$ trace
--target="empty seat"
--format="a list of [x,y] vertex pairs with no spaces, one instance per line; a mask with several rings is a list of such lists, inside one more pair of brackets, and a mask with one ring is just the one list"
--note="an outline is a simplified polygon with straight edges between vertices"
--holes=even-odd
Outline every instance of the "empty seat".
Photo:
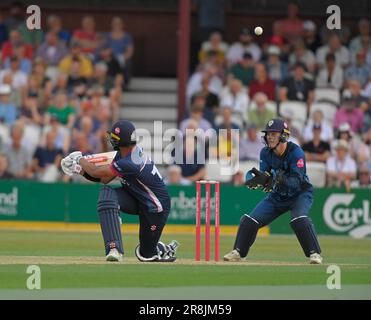
[[304,123],[306,122],[307,116],[307,106],[305,103],[298,101],[286,101],[281,103],[279,107],[281,117],[289,113],[293,121],[296,120],[300,121]]
[[315,101],[332,102],[338,105],[340,102],[340,94],[339,90],[332,88],[316,88],[314,91],[314,97]]
[[311,105],[310,110],[310,116],[317,110],[321,110],[323,114],[325,119],[332,123],[334,119],[337,108],[334,104],[327,102],[315,102]]
[[307,174],[313,186],[318,187],[324,187],[326,184],[326,166],[324,163],[320,162],[307,162],[306,164]]

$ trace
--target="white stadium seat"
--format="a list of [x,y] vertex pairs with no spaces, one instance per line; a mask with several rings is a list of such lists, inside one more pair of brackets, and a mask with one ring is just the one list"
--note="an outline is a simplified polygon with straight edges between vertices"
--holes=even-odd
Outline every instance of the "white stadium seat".
[[310,116],[317,110],[321,110],[323,114],[325,119],[332,123],[334,119],[337,108],[334,104],[327,102],[315,102],[311,105],[310,110]]
[[339,90],[332,88],[316,88],[314,91],[314,98],[316,102],[319,101],[320,101],[327,102],[325,101],[336,103],[334,104],[339,104],[340,102],[340,94]]
[[284,114],[288,113],[292,114],[292,121],[296,120],[305,123],[307,118],[307,106],[305,103],[297,101],[286,101],[281,103],[279,107],[280,113],[281,116],[286,115]]
[[245,175],[246,172],[250,170],[254,167],[258,169],[259,169],[259,161],[248,160],[246,161],[239,161],[238,166],[238,171],[241,171]]
[[[277,103],[273,101],[269,100],[271,101],[267,101],[266,105],[267,109],[274,112],[275,113],[277,113]],[[256,101],[251,101],[249,105],[248,110],[253,110],[257,108],[257,106],[255,102]]]
[[314,187],[325,187],[326,183],[326,166],[324,163],[320,162],[307,162],[306,164],[307,174],[310,180]]

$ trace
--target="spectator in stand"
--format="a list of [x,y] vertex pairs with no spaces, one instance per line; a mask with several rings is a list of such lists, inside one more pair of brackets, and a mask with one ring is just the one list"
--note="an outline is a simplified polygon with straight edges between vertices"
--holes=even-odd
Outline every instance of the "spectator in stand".
[[343,97],[346,99],[351,99],[355,101],[355,103],[356,107],[361,109],[363,111],[367,110],[369,104],[369,100],[362,94],[362,89],[361,85],[359,81],[355,79],[350,79],[346,82],[346,86],[344,91],[343,92]]
[[1,58],[3,62],[8,58],[14,56],[15,52],[15,48],[19,46],[23,46],[24,50],[24,57],[28,59],[32,59],[33,57],[33,50],[31,45],[24,43],[21,36],[20,32],[17,30],[11,30],[9,33],[9,40],[3,44]]
[[57,67],[62,59],[68,54],[68,50],[64,41],[59,40],[57,33],[47,32],[45,39],[38,49],[37,48],[36,56],[42,59],[50,66]]
[[238,79],[233,79],[230,84],[227,90],[222,94],[221,99],[221,107],[230,107],[235,115],[237,115],[240,119],[242,123],[244,118],[247,113],[248,108],[249,100],[246,90],[243,86],[241,81],[237,80]]
[[370,189],[371,187],[371,172],[368,167],[367,164],[363,164],[359,169],[358,174],[358,180],[352,182],[351,185],[352,188],[366,188]]
[[218,125],[217,130],[217,132],[222,129],[234,129],[239,130],[241,129],[239,125],[240,124],[234,123],[232,117],[233,113],[233,109],[230,107],[229,107],[225,106],[227,107],[222,107],[221,114],[222,112],[222,122]]
[[316,66],[316,61],[314,53],[308,49],[307,49],[303,40],[303,39],[299,38],[294,41],[294,51],[290,54],[289,59],[289,63],[290,67],[295,65],[296,63],[300,62],[304,64],[305,65],[306,69],[310,74],[314,74]]
[[318,109],[313,112],[312,117],[308,122],[304,130],[303,134],[303,138],[305,142],[310,142],[313,138],[313,132],[312,130],[314,125],[322,127],[321,128],[321,133],[320,140],[326,142],[330,143],[333,139],[334,138],[334,134],[332,126],[326,121],[324,119],[324,113],[322,110]]
[[326,162],[327,182],[327,186],[345,187],[349,192],[350,188],[351,182],[356,179],[357,170],[355,161],[352,159],[348,153],[349,147],[347,142],[343,140],[335,140],[333,148],[335,151],[335,155],[330,157]]
[[13,179],[14,177],[14,175],[9,172],[9,162],[8,157],[4,154],[0,153],[0,180],[5,179]]
[[107,67],[107,75],[113,79],[118,75],[122,73],[122,69],[120,66],[119,62],[115,56],[114,57],[113,52],[110,46],[106,43],[101,49],[99,53],[99,56],[97,60],[97,63],[104,63]]
[[[14,56],[16,56],[17,57],[19,61],[20,71],[28,75],[31,73],[32,69],[32,64],[31,60],[24,56],[24,46],[20,44],[15,44],[14,47]],[[13,57],[8,57],[4,62],[4,69],[10,69],[11,67],[11,58]]]
[[10,6],[9,10],[9,14],[7,18],[4,20],[4,24],[5,24],[8,31],[16,29],[23,23],[24,23],[25,18],[24,20],[25,9],[23,4],[19,1],[13,1]]
[[180,166],[176,165],[170,165],[167,170],[167,179],[165,180],[165,184],[168,185],[190,185],[191,183],[191,181],[187,179],[182,176],[182,169]]
[[68,31],[63,29],[62,25],[62,21],[60,17],[56,15],[49,15],[47,19],[48,32],[51,33],[56,34],[60,40],[64,41],[66,45],[70,42],[71,36],[71,35]]
[[363,18],[358,23],[359,33],[356,37],[352,39],[350,43],[349,48],[352,53],[356,53],[362,50],[363,46],[363,43],[365,39],[369,39],[371,36],[371,24],[369,19]]
[[246,52],[250,52],[252,56],[254,61],[256,62],[260,61],[262,53],[259,45],[253,42],[253,36],[248,28],[242,28],[239,37],[239,41],[232,44],[229,49],[227,53],[227,57],[228,65],[231,66],[237,63],[242,60],[243,54]]
[[328,53],[326,56],[326,65],[319,72],[316,79],[316,86],[320,88],[334,88],[340,90],[343,86],[343,70],[340,66],[336,65],[335,56],[333,53]]
[[345,71],[345,81],[353,79],[357,80],[360,84],[361,87],[364,87],[368,81],[371,77],[371,66],[366,63],[366,52],[362,50],[356,53],[356,63],[352,63]]
[[54,104],[50,105],[47,110],[47,118],[46,123],[49,123],[51,115],[52,116],[53,115],[57,118],[60,123],[68,127],[68,128],[72,128],[73,125],[75,120],[75,109],[71,106],[68,103],[68,101],[67,96],[65,92],[58,92],[55,97],[54,100]]
[[32,178],[31,161],[31,156],[29,151],[26,146],[22,145],[22,141],[24,130],[22,123],[14,123],[11,129],[11,142],[4,146],[0,152],[7,155],[9,162],[9,167],[8,171],[17,178],[21,179],[25,179]]
[[63,156],[63,150],[56,148],[56,133],[50,130],[46,135],[46,143],[45,147],[39,146],[36,150],[33,156],[32,165],[32,169],[35,176],[37,180],[45,182],[53,182],[57,181],[60,176],[58,169]]
[[259,161],[260,157],[260,153],[262,149],[265,146],[262,141],[261,136],[257,133],[258,127],[254,124],[249,124],[247,127],[247,138],[240,138],[240,144],[239,159],[242,160],[250,160]]
[[313,137],[312,141],[306,143],[302,146],[307,161],[324,162],[325,164],[327,160],[330,156],[331,155],[331,151],[330,144],[326,142],[321,140],[321,125],[319,124],[314,124],[312,128]]
[[285,79],[282,84],[280,90],[279,94],[281,102],[288,101],[299,101],[307,103],[308,108],[313,103],[314,99],[314,85],[313,81],[305,78],[305,66],[301,63],[297,63],[294,68],[294,72],[293,76]]
[[67,83],[67,88],[68,92],[72,92],[75,87],[82,85],[86,85],[87,83],[87,78],[81,74],[80,69],[81,71],[81,65],[80,60],[76,59],[73,59],[70,70]]
[[336,111],[334,119],[334,128],[338,128],[343,123],[349,123],[352,131],[356,133],[360,133],[363,127],[363,116],[364,118],[363,112],[360,107],[356,108],[356,100],[347,98],[344,99],[340,108]]
[[289,141],[290,141],[298,145],[302,145],[302,139],[303,141],[302,134],[300,124],[293,122],[294,117],[294,113],[291,109],[288,109],[280,111],[280,115],[281,117],[287,124],[290,129],[290,134]]
[[93,76],[89,79],[88,83],[88,87],[101,86],[104,90],[104,94],[105,96],[109,96],[110,91],[113,87],[114,86],[113,79],[109,77],[108,78],[107,70],[108,72],[107,66],[105,63],[101,62],[94,64],[94,71]]
[[[92,118],[88,116],[82,116],[80,122],[80,128],[81,126],[80,132],[84,133],[88,140],[90,148],[93,153],[97,153],[102,152],[102,148],[101,141],[99,137],[99,133],[98,131],[94,132],[94,123]],[[73,133],[76,134],[76,131]]]
[[187,128],[190,121],[195,121],[198,128],[204,131],[205,132],[210,129],[212,128],[212,126],[209,121],[203,118],[203,115],[204,107],[197,105],[192,105],[189,118],[183,120],[180,124],[180,129],[183,134],[185,134]]
[[[3,85],[8,85],[11,89],[11,91],[9,101],[10,103],[15,105],[17,107],[17,111],[19,109],[22,104],[22,100],[24,91],[23,88],[15,88],[12,86],[13,80],[13,75],[10,73],[6,73],[2,79]],[[0,84],[1,86],[1,82]]]
[[98,34],[95,29],[95,20],[93,16],[86,16],[82,18],[81,25],[81,29],[75,30],[72,37],[72,41],[74,41],[78,43],[80,47],[82,52],[92,57],[98,47],[102,44],[102,40]]
[[328,53],[333,53],[335,56],[337,65],[345,69],[349,65],[350,59],[350,55],[349,51],[346,47],[342,45],[339,34],[333,33],[330,37],[327,44],[322,46],[317,50],[316,55],[316,60],[319,68],[324,67],[326,57]]
[[270,120],[276,117],[276,112],[273,111],[267,108],[267,105],[268,99],[267,95],[261,92],[258,92],[254,97],[254,101],[257,107],[249,110],[247,119],[250,124],[254,124],[260,130],[261,130],[265,127],[269,120]]
[[228,49],[228,44],[224,42],[223,43],[222,35],[218,32],[213,32],[210,36],[208,41],[202,43],[201,49],[199,53],[199,60],[201,64],[206,62],[208,54],[211,52],[215,53],[216,59],[218,65],[223,65],[225,64],[225,60]]
[[24,88],[27,84],[27,74],[20,70],[20,62],[17,56],[12,56],[10,60],[10,69],[6,70],[1,70],[0,73],[0,84],[4,82],[4,80],[3,80],[6,75],[10,74],[12,79],[12,87],[16,89],[20,89]]
[[5,43],[8,39],[8,31],[6,26],[4,22],[3,21],[3,17],[1,13],[0,14],[0,48],[2,47],[3,43]]
[[306,47],[310,50],[315,54],[317,50],[321,45],[321,42],[317,32],[317,28],[314,22],[310,20],[306,20],[303,24],[304,34],[304,40]]
[[60,61],[59,66],[60,71],[70,75],[71,71],[73,62],[77,60],[80,64],[80,71],[79,69],[80,76],[88,78],[92,75],[93,71],[92,63],[91,62],[84,53],[81,52],[80,44],[78,42],[72,41],[71,46],[70,53],[66,56]]
[[128,84],[131,76],[131,68],[134,51],[134,42],[131,34],[126,31],[126,26],[124,21],[119,17],[113,17],[111,23],[111,31],[108,35],[106,40],[106,44],[111,48],[114,56],[119,62],[121,67],[124,71],[124,78],[125,84]]
[[245,52],[243,55],[242,59],[237,63],[231,66],[229,70],[229,74],[233,76],[236,79],[240,80],[246,88],[254,78],[254,62],[252,56],[250,52]]
[[261,92],[265,93],[267,96],[269,100],[275,101],[276,99],[276,83],[268,77],[266,68],[264,64],[262,63],[257,63],[255,66],[255,79],[250,82],[249,91],[249,96],[250,98],[254,97],[256,93]]
[[287,77],[289,73],[287,64],[286,63],[281,61],[280,58],[281,51],[279,47],[275,45],[270,45],[267,50],[268,60],[267,58],[266,66],[268,74],[268,77],[277,83],[277,84],[281,84],[282,81]]
[[55,115],[50,115],[50,119],[49,123],[45,127],[44,125],[41,141],[41,145],[45,145],[46,143],[46,136],[48,132],[52,131],[54,132],[56,137],[55,144],[56,149],[62,149],[64,154],[69,153],[71,140],[70,131],[67,127],[61,124],[58,119]]
[[20,119],[23,123],[28,124],[43,125],[44,121],[41,110],[40,109],[38,103],[38,97],[37,93],[29,93],[24,102],[24,104],[20,111]]
[[7,125],[11,125],[16,121],[17,117],[17,110],[16,106],[12,103],[10,101],[11,88],[9,85],[5,84],[1,84],[0,87],[0,123],[4,123]]

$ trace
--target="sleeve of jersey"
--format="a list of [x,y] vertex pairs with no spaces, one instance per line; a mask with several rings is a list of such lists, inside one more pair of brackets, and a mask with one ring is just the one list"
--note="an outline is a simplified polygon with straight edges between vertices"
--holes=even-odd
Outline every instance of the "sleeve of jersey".
[[260,165],[259,170],[263,172],[268,171],[269,171],[270,167],[267,161],[267,153],[265,149],[266,148],[263,148],[260,153]]
[[289,193],[294,193],[298,192],[301,188],[302,184],[304,180],[305,172],[305,158],[303,150],[299,149],[296,149],[292,157],[289,165],[290,167],[289,172],[285,174],[285,177],[284,182],[287,188],[292,192]]
[[110,166],[111,171],[117,176],[122,177],[136,174],[137,172],[137,167],[126,160],[124,159],[120,159],[120,160],[112,162]]

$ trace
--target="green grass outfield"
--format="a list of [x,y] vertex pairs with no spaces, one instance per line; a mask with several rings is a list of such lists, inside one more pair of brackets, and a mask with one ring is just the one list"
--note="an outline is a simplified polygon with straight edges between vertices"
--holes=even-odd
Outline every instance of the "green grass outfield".
[[[163,240],[167,242],[176,238],[181,244],[178,253],[178,260],[174,263],[139,263],[135,258],[134,249],[137,244],[137,234],[124,234],[125,257],[123,263],[109,263],[104,261],[101,234],[94,232],[13,231],[0,229],[0,299],[17,298],[26,299],[53,298],[82,299],[86,298],[93,299],[268,299],[371,299],[371,239],[356,240],[346,237],[320,237],[324,260],[324,265],[310,265],[304,256],[295,236],[282,236],[272,235],[259,237],[252,249],[246,262],[234,263],[221,262],[217,263],[194,262],[194,236],[190,234],[165,234]],[[38,265],[41,270],[41,290],[26,290],[26,281],[30,275],[25,272],[29,265]],[[326,283],[328,278],[327,267],[334,264],[341,268],[341,290],[327,290]],[[234,236],[221,236],[221,256],[232,248]]]

